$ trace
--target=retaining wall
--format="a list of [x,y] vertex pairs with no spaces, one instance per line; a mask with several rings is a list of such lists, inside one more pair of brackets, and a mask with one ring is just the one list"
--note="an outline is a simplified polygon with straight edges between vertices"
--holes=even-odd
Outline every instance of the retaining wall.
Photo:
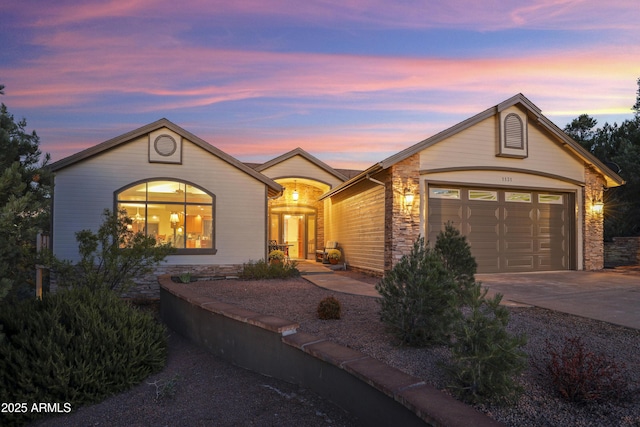
[[640,237],[614,237],[611,242],[604,242],[604,261],[605,267],[610,267],[608,268],[619,266],[638,265],[640,262]]
[[172,329],[206,348],[219,357],[235,365],[290,382],[312,390],[359,418],[364,426],[422,426],[426,425],[458,427],[473,425],[478,427],[501,426],[496,421],[415,378],[353,349],[341,346],[325,339],[297,331],[299,325],[284,319],[260,314],[198,295],[171,281],[170,276],[160,276],[161,315],[164,322]]

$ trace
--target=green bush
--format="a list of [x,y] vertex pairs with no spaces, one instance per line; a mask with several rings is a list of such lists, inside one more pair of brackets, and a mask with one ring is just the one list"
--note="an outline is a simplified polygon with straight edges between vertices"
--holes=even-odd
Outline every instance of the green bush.
[[464,299],[464,293],[471,287],[475,281],[475,274],[477,270],[477,263],[471,253],[471,249],[465,237],[461,234],[459,230],[453,226],[451,222],[445,223],[445,229],[438,234],[434,247],[442,256],[444,267],[453,274],[459,288],[460,298]]
[[527,355],[521,348],[526,342],[526,336],[511,336],[506,329],[508,322],[509,312],[504,306],[500,306],[501,297],[500,293],[491,299],[486,299],[487,290],[482,288],[478,282],[469,287],[465,300],[461,301],[466,308],[463,315],[456,322],[453,334],[455,338],[451,344],[452,358],[446,369],[452,381],[450,388],[454,394],[463,400],[473,403],[492,401],[497,402],[511,402],[521,393],[521,388],[515,379],[526,367]]
[[444,267],[440,253],[426,246],[423,238],[419,238],[415,243],[410,254],[404,256],[376,286],[376,290],[380,293],[381,319],[402,343],[413,346],[426,346],[447,343],[454,319],[458,316],[456,293],[457,289],[453,275]]
[[297,263],[294,261],[278,264],[272,264],[263,260],[258,261],[250,261],[247,263],[243,264],[243,268],[239,275],[240,279],[247,280],[274,279],[286,279],[300,276],[300,272],[297,268]]
[[[16,304],[4,304],[0,309],[0,323],[4,328],[5,338],[0,344],[0,402],[69,402],[74,410],[81,405],[98,401],[112,394],[123,391],[140,382],[149,375],[163,368],[166,358],[166,341],[164,328],[149,315],[132,307],[120,299],[112,292],[105,289],[92,290],[84,287],[60,291],[56,294],[45,294],[43,300],[26,300]],[[17,424],[34,415],[27,412],[7,422]]]
[[341,305],[338,299],[332,296],[330,296],[321,300],[318,305],[317,310],[318,318],[322,320],[336,320],[341,318]]
[[135,286],[135,279],[153,272],[155,267],[165,260],[168,255],[175,253],[176,249],[169,244],[158,245],[154,237],[147,236],[140,232],[135,233],[129,229],[133,219],[126,216],[126,210],[120,210],[113,213],[106,208],[103,212],[104,220],[96,233],[90,230],[82,230],[76,233],[81,260],[73,266],[69,260],[61,261],[52,256],[52,267],[60,286],[83,286],[93,289],[105,288],[121,293],[125,292]]

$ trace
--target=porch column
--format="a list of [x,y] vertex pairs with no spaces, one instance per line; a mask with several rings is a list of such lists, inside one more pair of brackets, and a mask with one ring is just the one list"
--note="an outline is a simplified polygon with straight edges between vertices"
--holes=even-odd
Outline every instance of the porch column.
[[603,200],[603,188],[605,184],[604,178],[594,170],[591,166],[585,165],[585,184],[584,205],[583,209],[584,215],[583,231],[584,241],[584,270],[599,270],[604,268],[604,218],[603,214],[594,212],[592,208],[594,202]]
[[[410,253],[414,243],[420,234],[420,220],[419,209],[420,203],[419,180],[419,154],[414,154],[408,158],[393,165],[387,171],[385,182],[385,271],[391,270],[403,256]],[[408,204],[405,194],[413,194],[413,204]]]

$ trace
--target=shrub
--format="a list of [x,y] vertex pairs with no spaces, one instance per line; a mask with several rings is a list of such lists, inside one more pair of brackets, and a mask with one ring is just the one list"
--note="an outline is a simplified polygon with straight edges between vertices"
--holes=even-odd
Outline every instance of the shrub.
[[521,388],[514,378],[526,368],[527,354],[520,349],[526,342],[525,336],[511,336],[506,330],[509,313],[500,303],[502,297],[499,293],[492,299],[486,299],[487,290],[482,288],[478,282],[469,287],[466,297],[462,302],[467,308],[464,315],[457,321],[454,330],[455,338],[451,346],[452,359],[446,369],[452,381],[449,389],[461,399],[472,403],[491,401],[512,401],[520,394]]
[[192,274],[189,272],[184,272],[179,275],[179,279],[181,283],[190,283],[192,278]]
[[76,233],[81,259],[74,267],[69,261],[52,260],[54,270],[57,275],[58,283],[63,286],[84,286],[94,289],[105,288],[119,292],[124,292],[135,285],[134,279],[152,272],[155,266],[164,261],[167,255],[174,253],[175,249],[169,244],[158,245],[153,237],[145,236],[142,232],[134,233],[128,227],[132,221],[123,209],[113,214],[107,209],[103,212],[104,220],[96,234],[90,230],[83,230]]
[[[129,388],[163,367],[166,359],[166,341],[164,328],[148,314],[135,309],[120,299],[112,292],[104,289],[92,290],[83,287],[60,291],[56,294],[45,294],[42,300],[26,300],[16,304],[4,304],[0,310],[0,324],[4,326],[5,338],[0,344],[0,402],[69,402],[74,409],[81,405],[98,401],[110,395]],[[36,416],[27,412],[9,421],[16,424],[25,421],[24,417]]]
[[321,300],[317,308],[317,312],[319,319],[326,320],[337,319],[341,319],[341,305],[338,299],[332,296],[330,296]]
[[294,261],[282,264],[271,264],[263,260],[258,261],[250,261],[247,263],[243,264],[243,268],[239,275],[240,279],[247,280],[274,279],[286,279],[300,276],[300,272],[297,268],[297,263]]
[[[471,253],[471,249],[465,237],[461,234],[459,230],[453,226],[451,222],[445,223],[445,229],[438,234],[434,249],[439,252],[442,256],[444,267],[452,273],[458,285],[460,294],[465,292],[468,288],[473,286],[475,274],[477,270],[477,263]],[[466,297],[460,295],[461,300]]]
[[547,367],[547,371],[551,376],[552,383],[561,396],[565,399],[572,402],[587,403],[621,397],[629,389],[623,373],[624,364],[619,365],[605,355],[601,354],[597,355],[587,350],[580,337],[573,337],[565,340],[563,347],[559,350],[555,348],[547,341],[547,347],[550,357]]
[[445,343],[448,339],[453,321],[458,315],[456,295],[456,285],[452,274],[445,269],[439,253],[427,247],[423,238],[418,238],[409,255],[404,256],[376,286],[376,290],[381,294],[381,319],[401,342],[413,346],[424,346]]

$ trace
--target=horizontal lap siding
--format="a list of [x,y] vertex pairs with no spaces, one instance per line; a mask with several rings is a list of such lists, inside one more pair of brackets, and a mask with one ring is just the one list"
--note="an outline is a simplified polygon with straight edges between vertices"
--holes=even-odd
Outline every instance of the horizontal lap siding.
[[[531,119],[528,123],[528,157],[521,159],[508,158],[496,156],[497,128],[496,118],[492,117],[458,133],[445,140],[425,149],[422,153],[420,159],[420,170],[424,172],[446,168],[472,168],[476,167],[509,169],[515,171],[520,168],[526,175],[530,170],[538,173],[565,177],[570,180],[584,182],[584,168],[583,161],[574,156],[563,146],[541,131]],[[504,185],[503,174],[497,174],[498,180],[489,183]],[[510,185],[517,185],[514,181]]]
[[331,208],[332,226],[330,240],[338,241],[346,260],[350,266],[380,272],[384,270],[384,212],[385,200],[384,187],[367,183],[361,183],[333,197]]
[[219,158],[183,139],[183,164],[148,163],[148,139],[144,137],[97,156],[58,171],[55,178],[53,240],[55,254],[64,259],[77,260],[78,255],[74,232],[84,229],[97,230],[102,222],[102,213],[105,208],[113,209],[115,191],[136,181],[159,177],[189,181],[215,194],[215,243],[218,251],[216,255],[176,255],[168,257],[167,264],[240,264],[249,260],[262,259],[265,255],[266,230],[266,202],[265,185],[249,175]]
[[316,180],[334,187],[342,183],[342,181],[326,171],[322,169],[315,164],[299,156],[295,156],[264,170],[261,173],[273,179],[287,177],[302,177]]

